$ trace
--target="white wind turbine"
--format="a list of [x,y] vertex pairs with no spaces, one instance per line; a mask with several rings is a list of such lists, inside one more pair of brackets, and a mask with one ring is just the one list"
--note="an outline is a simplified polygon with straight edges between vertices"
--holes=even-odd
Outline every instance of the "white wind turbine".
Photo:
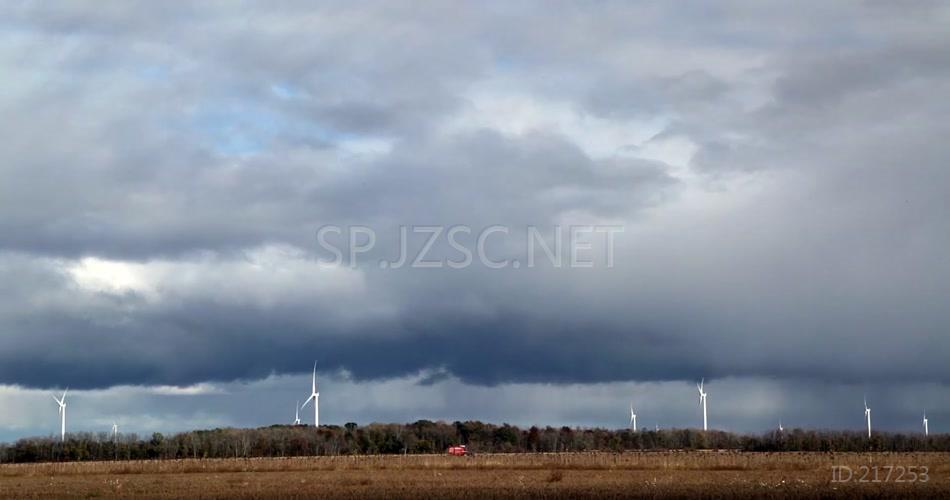
[[781,419],[780,418],[779,423],[778,430],[780,433],[784,431],[784,430]]
[[117,437],[118,427],[116,422],[113,422],[112,429],[113,434],[114,438],[114,443],[117,443]]
[[865,416],[867,421],[868,437],[870,440],[871,436],[871,409],[867,406],[866,396],[864,402],[865,412]]
[[66,388],[61,399],[56,397],[55,395],[52,395],[53,399],[58,403],[59,407],[59,412],[61,416],[61,440],[65,442],[66,418],[66,407],[65,398],[69,388]]
[[316,375],[316,363],[315,361],[314,366],[312,382],[312,391],[310,396],[301,407],[306,406],[312,399],[314,402],[315,420],[315,427],[319,428],[319,393],[317,392]]
[[705,431],[708,429],[707,424],[707,405],[706,407],[707,394],[704,390],[704,377],[700,384],[696,385],[699,393],[699,399],[701,404],[703,408],[703,430]]
[[299,412],[300,404],[299,406],[299,401],[300,400],[296,401],[295,412],[295,416],[294,425],[301,425],[301,421],[299,416]]
[[637,416],[634,410],[633,403],[632,401],[630,404],[630,424],[633,431],[635,432],[637,431],[637,427],[636,420]]
[[926,416],[926,412],[924,412],[923,417],[923,427],[925,435],[925,436],[929,436],[928,420]]

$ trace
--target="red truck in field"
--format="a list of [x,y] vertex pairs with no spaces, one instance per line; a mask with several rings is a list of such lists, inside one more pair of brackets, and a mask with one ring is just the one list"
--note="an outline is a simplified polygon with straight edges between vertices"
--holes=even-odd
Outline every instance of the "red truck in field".
[[467,449],[466,445],[459,445],[457,446],[452,446],[447,449],[447,454],[454,456],[465,456],[470,454]]

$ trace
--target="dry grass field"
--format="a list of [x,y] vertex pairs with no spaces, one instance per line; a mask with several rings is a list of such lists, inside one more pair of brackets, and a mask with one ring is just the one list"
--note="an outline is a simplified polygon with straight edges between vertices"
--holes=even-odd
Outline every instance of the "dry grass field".
[[[0,466],[0,498],[101,498],[105,497],[298,498],[435,498],[578,498],[679,496],[784,498],[793,497],[950,497],[950,453],[752,453],[707,451],[703,452],[587,453],[488,455],[453,457],[438,455],[320,457],[297,458],[22,464]],[[833,468],[840,465],[853,469],[853,477],[847,482],[833,482]],[[910,482],[911,474],[900,472],[913,465],[919,473],[926,467],[927,475]]]

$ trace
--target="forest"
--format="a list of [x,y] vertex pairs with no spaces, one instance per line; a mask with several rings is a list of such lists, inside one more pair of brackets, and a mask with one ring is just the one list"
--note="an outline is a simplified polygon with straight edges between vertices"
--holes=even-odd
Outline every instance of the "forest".
[[121,434],[79,432],[67,434],[65,442],[54,436],[22,438],[13,443],[0,444],[0,463],[201,458],[238,458],[331,455],[408,454],[444,453],[448,446],[463,444],[473,453],[514,453],[723,449],[747,451],[789,451],[848,452],[873,451],[907,452],[912,451],[950,451],[950,434],[931,435],[892,433],[876,433],[869,439],[863,432],[791,429],[755,435],[690,429],[648,430],[617,430],[559,427],[531,427],[526,429],[506,424],[498,425],[473,421],[448,423],[420,420],[409,424],[371,424],[363,426],[351,423],[341,426],[278,425],[253,429],[227,428],[184,432],[166,436],[160,433],[145,437],[134,434]]

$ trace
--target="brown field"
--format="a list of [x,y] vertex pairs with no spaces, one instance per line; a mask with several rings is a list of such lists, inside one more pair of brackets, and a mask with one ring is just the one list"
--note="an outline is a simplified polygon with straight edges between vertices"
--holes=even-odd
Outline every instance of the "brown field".
[[[105,497],[298,498],[309,497],[332,498],[486,498],[518,497],[537,498],[694,496],[779,498],[798,497],[950,497],[950,453],[753,453],[708,451],[702,452],[586,453],[488,455],[453,457],[438,455],[318,457],[296,458],[23,464],[0,466],[0,498],[100,498]],[[907,482],[910,476],[897,477],[901,469],[892,469],[889,479],[887,466],[927,466],[927,481]],[[847,466],[855,471],[851,482],[832,482],[832,466]],[[862,483],[862,465],[871,468]],[[875,465],[879,482],[872,482]]]

